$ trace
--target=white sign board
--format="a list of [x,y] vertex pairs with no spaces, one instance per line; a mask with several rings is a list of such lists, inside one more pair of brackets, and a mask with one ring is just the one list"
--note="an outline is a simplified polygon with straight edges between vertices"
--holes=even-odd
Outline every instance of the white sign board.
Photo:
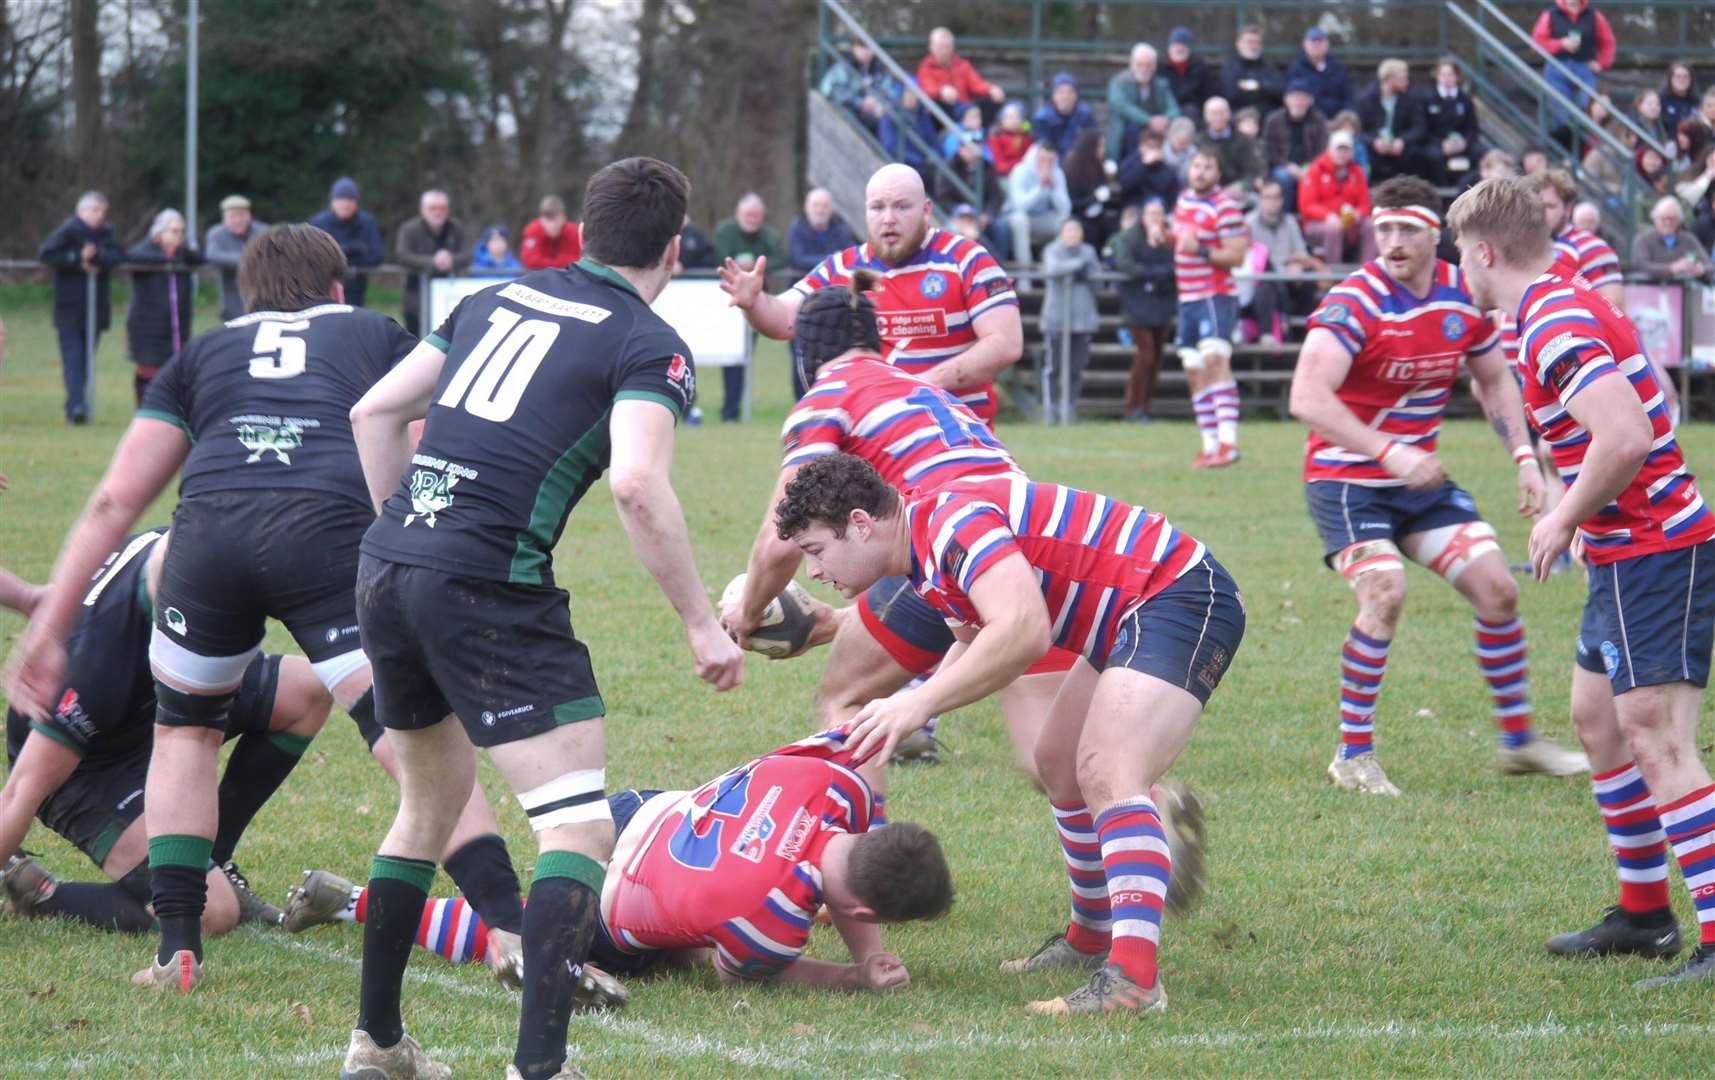
[[430,277],[428,291],[422,314],[421,326],[425,335],[436,330],[462,299],[485,289],[512,279],[510,275],[497,277]]

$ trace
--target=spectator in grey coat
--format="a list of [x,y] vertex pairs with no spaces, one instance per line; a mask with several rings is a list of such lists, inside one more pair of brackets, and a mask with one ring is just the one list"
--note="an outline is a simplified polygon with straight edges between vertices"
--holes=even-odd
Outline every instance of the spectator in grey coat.
[[1653,207],[1650,216],[1653,230],[1640,230],[1633,242],[1631,263],[1634,270],[1666,277],[1708,279],[1715,268],[1708,252],[1684,223],[1684,215],[1678,200],[1671,195],[1660,198]]
[[1065,176],[1058,162],[1054,146],[1037,142],[1007,177],[1008,193],[1006,211],[1012,233],[1014,261],[1022,264],[1031,262],[1031,247],[1044,243],[1055,235],[1061,223],[1071,214],[1072,206]]
[[364,306],[368,280],[368,274],[357,272],[357,268],[379,266],[383,260],[384,244],[381,230],[374,216],[359,208],[359,187],[351,177],[340,177],[330,188],[329,207],[310,217],[308,223],[329,233],[341,247],[351,270],[345,285],[346,302],[355,308]]
[[[64,408],[67,422],[79,425],[87,422],[87,365],[100,333],[108,328],[111,318],[109,269],[122,263],[126,256],[112,225],[107,222],[108,199],[98,191],[88,191],[79,198],[75,214],[60,224],[38,249],[38,259],[55,271],[53,287],[53,318],[59,344],[66,397]],[[95,274],[95,341],[86,341],[88,306],[88,279]]]
[[421,326],[423,275],[445,277],[468,269],[474,258],[474,249],[461,221],[450,216],[450,198],[444,190],[431,189],[421,194],[419,215],[401,224],[397,231],[396,260],[407,269],[403,292],[404,328],[415,337],[436,328]]
[[1097,328],[1097,312],[1092,275],[1100,272],[1101,264],[1095,249],[1085,242],[1082,222],[1070,217],[1061,224],[1057,239],[1043,250],[1042,268],[1047,280],[1040,321],[1046,344],[1043,399],[1052,420],[1060,419],[1061,368],[1065,364],[1069,387],[1070,417],[1074,418],[1084,373],[1088,363],[1091,340]]
[[267,232],[269,225],[253,220],[250,201],[244,195],[232,194],[221,201],[222,222],[209,228],[205,235],[204,255],[208,263],[220,267],[222,296],[221,317],[224,322],[246,313],[238,285],[237,270],[245,245],[253,238]]

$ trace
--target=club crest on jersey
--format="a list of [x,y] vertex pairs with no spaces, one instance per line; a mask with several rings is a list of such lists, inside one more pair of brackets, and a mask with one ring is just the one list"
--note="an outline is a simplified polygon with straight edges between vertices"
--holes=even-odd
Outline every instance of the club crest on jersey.
[[776,826],[769,813],[784,789],[780,785],[773,785],[743,827],[729,850],[732,854],[751,862],[759,864],[765,852],[768,840],[774,835]]
[[289,452],[303,445],[302,429],[292,423],[273,426],[243,423],[238,426],[238,439],[250,455],[245,460],[246,464],[257,463],[271,452],[281,464],[291,465]]
[[85,738],[93,738],[95,731],[93,724],[81,703],[77,690],[73,688],[68,688],[55,710],[55,717],[62,725],[71,729]]
[[460,477],[425,469],[413,470],[409,483],[412,512],[404,517],[403,526],[407,527],[420,517],[431,528],[435,528],[438,513],[444,511],[454,499],[451,489],[456,485]]
[[919,283],[919,291],[926,299],[937,299],[947,291],[947,278],[939,272],[929,272],[922,276]]
[[1455,341],[1465,333],[1466,324],[1462,316],[1456,313],[1450,313],[1443,319],[1442,330],[1445,338],[1450,341]]
[[667,380],[675,386],[687,404],[695,397],[695,379],[694,368],[685,356],[675,353],[672,358],[666,374]]
[[1348,324],[1351,320],[1351,313],[1345,305],[1338,303],[1331,303],[1324,308],[1322,318],[1329,322],[1340,324]]

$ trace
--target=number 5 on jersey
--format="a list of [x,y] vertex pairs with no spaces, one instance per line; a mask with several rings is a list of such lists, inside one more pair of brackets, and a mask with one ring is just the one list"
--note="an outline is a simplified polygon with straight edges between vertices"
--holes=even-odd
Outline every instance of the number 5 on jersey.
[[490,327],[462,362],[436,403],[451,408],[462,407],[472,415],[497,423],[503,423],[512,417],[529,382],[560,332],[559,323],[536,319],[525,320],[519,313],[498,307],[489,314]]
[[286,336],[290,333],[306,331],[311,326],[308,320],[290,322],[266,321],[259,323],[253,346],[254,355],[249,364],[250,376],[259,379],[287,379],[303,374],[306,368],[307,346],[301,338]]

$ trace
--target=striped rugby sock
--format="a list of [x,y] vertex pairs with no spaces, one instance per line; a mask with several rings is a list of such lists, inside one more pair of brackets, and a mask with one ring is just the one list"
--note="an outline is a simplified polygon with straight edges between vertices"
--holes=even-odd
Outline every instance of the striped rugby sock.
[[1068,943],[1082,953],[1095,954],[1109,949],[1111,916],[1101,844],[1087,806],[1081,801],[1067,803],[1051,803],[1070,883],[1071,897],[1071,914],[1065,937]]
[[1218,442],[1216,413],[1217,409],[1215,392],[1214,388],[1207,388],[1193,395],[1192,403],[1202,445],[1202,450],[1205,454],[1214,453],[1218,448]]
[[1353,625],[1341,650],[1340,685],[1340,725],[1341,739],[1339,757],[1345,759],[1373,751],[1373,729],[1375,708],[1391,642],[1372,638],[1364,634]]
[[471,906],[462,898],[432,899],[425,904],[415,939],[416,945],[430,950],[455,963],[485,961],[488,932],[487,927]]
[[1693,791],[1682,798],[1660,806],[1660,817],[1698,916],[1701,945],[1715,944],[1715,783]]
[[1170,854],[1155,804],[1146,796],[1123,800],[1104,811],[1096,820],[1111,911],[1111,950],[1108,963],[1121,969],[1137,985],[1146,989],[1156,985],[1159,936],[1164,899],[1171,869]]
[[1592,776],[1592,787],[1616,860],[1620,885],[1620,907],[1630,913],[1639,913],[1667,908],[1670,904],[1666,862],[1666,837],[1653,797],[1634,761]]
[[1516,748],[1529,742],[1533,737],[1528,690],[1528,661],[1524,627],[1520,618],[1499,622],[1490,622],[1479,617],[1474,619],[1476,653],[1483,676],[1489,685],[1492,699],[1492,714],[1497,727],[1497,737],[1503,747]]
[[1209,391],[1213,396],[1217,429],[1218,443],[1237,446],[1238,424],[1240,412],[1240,401],[1238,385],[1235,381],[1226,381],[1210,387]]

